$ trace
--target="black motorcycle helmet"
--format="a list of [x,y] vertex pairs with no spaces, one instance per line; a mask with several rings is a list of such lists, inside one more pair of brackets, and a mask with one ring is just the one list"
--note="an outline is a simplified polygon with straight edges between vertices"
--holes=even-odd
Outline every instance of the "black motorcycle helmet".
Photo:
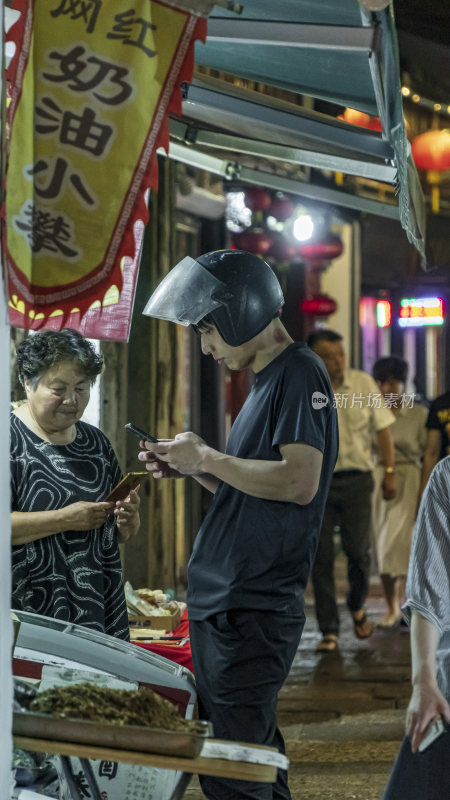
[[216,326],[224,341],[231,346],[238,346],[254,337],[267,326],[271,319],[277,315],[284,302],[282,291],[275,274],[267,263],[253,254],[244,251],[222,250],[204,254],[195,259],[187,256],[172,269],[152,294],[143,311],[146,315],[186,325],[200,326],[205,318]]
[[232,346],[238,346],[251,339],[264,329],[284,304],[284,300],[280,285],[270,266],[258,256],[244,251],[234,250],[218,250],[200,256],[195,260],[221,282],[221,286],[214,293],[214,299],[220,302],[218,306],[212,311],[208,315],[226,343]]

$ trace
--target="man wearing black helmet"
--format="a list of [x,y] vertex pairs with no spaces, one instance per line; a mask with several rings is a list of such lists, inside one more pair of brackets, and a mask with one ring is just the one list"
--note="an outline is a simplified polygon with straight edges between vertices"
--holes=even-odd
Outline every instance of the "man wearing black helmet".
[[[179,434],[171,441],[145,445],[139,456],[156,478],[190,476],[214,493],[214,500],[199,530],[188,567],[188,600],[191,642],[201,718],[212,720],[215,737],[274,746],[284,753],[284,743],[276,722],[277,695],[289,671],[299,643],[304,623],[303,594],[311,571],[325,503],[337,454],[337,422],[328,375],[322,361],[303,343],[294,343],[278,317],[284,301],[279,283],[269,265],[256,256],[240,251],[215,251],[195,259],[184,258],[159,285],[148,302],[143,314],[194,326],[200,334],[202,351],[232,370],[251,368],[255,374],[255,383],[232,428],[225,453],[217,451],[192,432]],[[279,770],[275,785],[206,777],[201,778],[202,791],[209,800],[242,800],[250,798],[286,800],[290,798],[286,771]]]

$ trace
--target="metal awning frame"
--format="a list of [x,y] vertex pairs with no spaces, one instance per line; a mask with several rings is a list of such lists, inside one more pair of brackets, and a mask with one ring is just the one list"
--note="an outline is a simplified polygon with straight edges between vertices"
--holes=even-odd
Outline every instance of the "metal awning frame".
[[380,45],[379,36],[379,29],[367,27],[354,26],[290,23],[271,21],[219,18],[212,17],[208,23],[208,43],[218,42],[223,43],[253,44],[299,48],[354,51],[371,52],[378,50]]
[[396,179],[396,169],[393,165],[334,155],[288,146],[278,145],[270,142],[255,140],[223,133],[202,129],[195,125],[171,120],[170,125],[170,133],[171,137],[188,145],[195,145],[212,149],[229,150],[233,152],[278,161],[287,162],[321,170],[335,171],[379,181],[394,184]]
[[[364,212],[399,220],[399,210],[397,206],[359,197],[353,194],[328,187],[321,186],[288,178],[260,170],[243,167],[235,161],[218,158],[195,149],[172,141],[169,150],[169,157],[180,162],[202,169],[221,176],[226,180],[258,185],[271,189],[297,195],[316,202],[328,204],[353,210],[360,213]],[[161,149],[157,153],[167,156],[165,150]]]
[[[280,103],[275,108],[267,103],[261,103],[227,92],[210,89],[195,78],[192,84],[184,84],[183,115],[198,121],[211,124],[212,118],[223,122],[228,121],[227,128],[239,131],[239,120],[245,119],[269,134],[273,131],[280,139],[287,134],[306,139],[315,147],[325,146],[344,151],[390,162],[394,156],[394,151],[390,144],[380,136],[370,131],[359,128],[315,112],[308,111],[301,107],[296,108],[295,112],[283,110]],[[271,98],[265,97],[266,101]]]

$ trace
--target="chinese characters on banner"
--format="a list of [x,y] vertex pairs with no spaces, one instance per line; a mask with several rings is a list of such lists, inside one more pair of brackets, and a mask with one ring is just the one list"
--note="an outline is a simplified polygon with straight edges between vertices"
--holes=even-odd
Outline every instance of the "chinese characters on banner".
[[156,148],[168,145],[168,114],[181,108],[180,84],[192,77],[194,39],[206,37],[206,21],[174,6],[152,0],[19,0],[13,6],[23,13],[8,35],[16,44],[16,55],[10,66],[10,103],[8,111],[10,138],[6,180],[6,239],[4,256],[9,282],[11,324],[28,329],[74,327],[92,338],[127,340],[143,230],[147,220],[146,189],[157,186]]

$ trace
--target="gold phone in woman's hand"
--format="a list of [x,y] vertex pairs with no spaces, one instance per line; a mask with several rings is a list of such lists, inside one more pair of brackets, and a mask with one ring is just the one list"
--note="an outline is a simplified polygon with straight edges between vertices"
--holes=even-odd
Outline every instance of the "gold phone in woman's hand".
[[112,490],[105,500],[105,502],[117,502],[126,498],[131,490],[137,488],[144,479],[149,477],[149,472],[131,472],[125,475],[122,479]]

